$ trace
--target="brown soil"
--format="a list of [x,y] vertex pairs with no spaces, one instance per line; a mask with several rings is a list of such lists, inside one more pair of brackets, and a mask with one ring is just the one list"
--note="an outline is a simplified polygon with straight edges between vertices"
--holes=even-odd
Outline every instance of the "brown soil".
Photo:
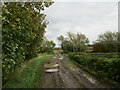
[[[44,77],[43,81],[42,88],[109,88],[109,85],[100,83],[96,78],[82,69],[74,64],[68,59],[59,54],[56,54],[55,57],[57,58],[54,58],[50,61],[46,63],[49,64],[54,64],[58,63],[59,65],[59,67],[55,67],[59,69],[59,71],[57,72],[48,73],[48,71],[46,74],[45,70],[46,72],[46,68],[44,68]],[[62,57],[63,57],[63,59],[58,59]]]

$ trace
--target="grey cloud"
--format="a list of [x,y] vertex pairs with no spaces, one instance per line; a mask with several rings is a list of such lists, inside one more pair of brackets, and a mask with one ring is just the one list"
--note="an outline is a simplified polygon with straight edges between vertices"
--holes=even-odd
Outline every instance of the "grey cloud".
[[46,32],[47,32],[45,36],[50,40],[52,40],[58,43],[56,39],[58,35],[63,35],[65,36],[68,31],[75,33],[80,32],[85,34],[90,40],[90,42],[92,42],[96,40],[98,35],[105,32],[106,31],[118,31],[118,20],[117,3],[111,2],[107,2],[101,3],[103,2],[97,3],[93,2],[89,3],[82,2],[76,3],[60,2],[58,3],[59,2],[55,3],[54,2],[53,6],[52,6],[45,11],[45,12],[47,15],[47,19],[49,22],[49,24],[46,30]]

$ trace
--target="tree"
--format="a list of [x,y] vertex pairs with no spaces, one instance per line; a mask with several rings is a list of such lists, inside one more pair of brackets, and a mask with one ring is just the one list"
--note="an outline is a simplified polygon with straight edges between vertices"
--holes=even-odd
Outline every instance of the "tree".
[[85,34],[77,33],[77,39],[76,37],[77,40],[76,41],[77,51],[85,51],[87,48],[88,42],[89,44],[89,39],[85,37],[87,36],[83,35]]
[[70,32],[67,33],[67,34],[69,42],[71,43],[73,51],[74,53],[76,50],[76,41],[75,34]]
[[63,35],[59,35],[61,36],[57,37],[58,41],[63,42],[65,39]]
[[43,53],[46,52],[50,53],[54,51],[53,50],[56,44],[52,41],[49,41],[45,38],[42,43],[40,47],[39,52]]
[[3,67],[3,80],[4,80],[8,79],[9,75],[9,73],[14,72],[15,68],[19,66],[25,60],[27,60],[36,56],[37,55],[37,51],[42,42],[42,38],[43,38],[45,32],[45,28],[46,28],[48,23],[45,17],[46,17],[46,15],[40,12],[43,10],[53,4],[51,3],[53,2],[4,2],[2,9],[2,43],[3,59],[2,63]]
[[[94,51],[95,51],[101,52],[99,51],[104,52],[117,52],[118,50],[118,46],[119,46],[118,42],[119,36],[118,38],[119,34],[118,32],[112,32],[108,31],[108,32],[103,33],[105,34],[100,34],[98,38],[96,43],[94,43],[94,49],[93,47]],[[96,50],[95,49],[96,47]],[[98,48],[98,49],[97,50],[97,48]]]
[[61,46],[65,53],[66,52],[82,52],[86,50],[87,49],[87,45],[89,42],[88,38],[83,34],[79,33],[75,34],[70,32],[67,33],[67,38],[64,38],[62,35],[58,37],[58,40],[61,41]]

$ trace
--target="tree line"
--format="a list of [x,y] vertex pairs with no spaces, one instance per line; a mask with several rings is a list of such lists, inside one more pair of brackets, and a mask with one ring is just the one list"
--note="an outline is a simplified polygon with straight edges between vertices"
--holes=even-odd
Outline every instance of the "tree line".
[[[70,32],[68,32],[67,35],[67,37],[65,37],[62,35],[61,35],[58,37],[57,38],[60,43],[61,43],[61,47],[65,53],[70,52],[86,52],[89,48],[90,44],[89,46],[89,40],[84,34],[80,33],[75,34]],[[120,51],[120,47],[119,49],[120,44],[119,41],[120,37],[120,33],[118,32],[112,32],[108,31],[104,33],[99,35],[97,40],[93,42],[92,49],[93,52],[116,52]]]

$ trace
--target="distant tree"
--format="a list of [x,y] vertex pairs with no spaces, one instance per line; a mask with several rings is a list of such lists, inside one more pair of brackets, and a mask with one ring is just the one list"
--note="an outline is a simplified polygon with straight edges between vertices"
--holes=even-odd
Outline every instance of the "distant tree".
[[105,52],[117,52],[118,50],[119,44],[118,40],[119,36],[118,38],[119,34],[118,32],[112,32],[108,31],[108,32],[103,33],[105,34],[100,34],[96,43],[95,42],[93,46],[94,48],[93,47],[94,51],[97,51],[102,52],[100,51]]
[[58,37],[57,38],[59,42],[63,42],[65,39],[63,35],[61,35]]
[[87,49],[87,45],[89,42],[88,38],[85,38],[87,37],[83,34],[79,33],[75,34],[70,32],[67,33],[67,38],[64,38],[62,35],[57,38],[61,43],[61,46],[64,52],[82,52],[86,50]]
[[72,42],[71,42],[67,40],[66,40],[61,43],[61,47],[65,53],[69,52],[73,52],[73,46]]
[[93,51],[96,52],[102,52],[103,51],[102,46],[103,48],[102,44],[98,43],[94,43],[93,46]]
[[69,42],[71,43],[72,49],[74,53],[76,50],[76,46],[77,48],[76,43],[76,38],[74,33],[68,32],[67,34]]
[[52,41],[49,41],[45,38],[44,38],[39,50],[39,52],[45,53],[43,52],[49,52],[49,53],[53,52],[53,50],[56,44]]
[[87,36],[83,35],[85,34],[77,33],[77,37],[76,40],[77,38],[76,42],[77,46],[76,44],[77,48],[77,51],[85,51],[87,48],[88,42],[89,44],[89,39],[85,37]]

